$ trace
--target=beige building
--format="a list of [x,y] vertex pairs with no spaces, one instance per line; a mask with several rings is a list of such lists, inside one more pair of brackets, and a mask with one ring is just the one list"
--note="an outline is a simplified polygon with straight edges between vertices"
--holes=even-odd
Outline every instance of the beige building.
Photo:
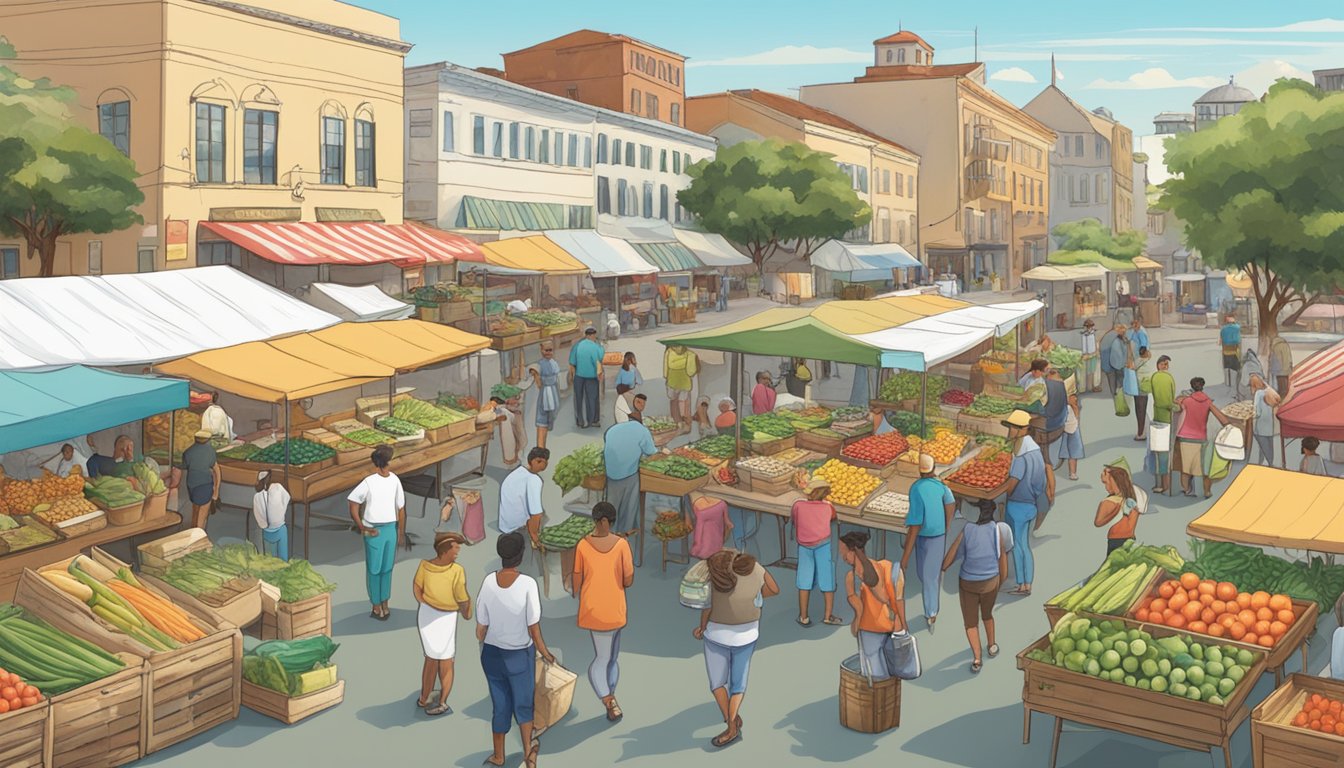
[[845,240],[862,243],[897,243],[912,254],[918,253],[918,208],[916,202],[920,161],[915,153],[836,114],[784,96],[757,90],[739,90],[687,98],[687,126],[692,130],[713,135],[726,145],[752,139],[773,138],[802,143],[814,150],[832,155],[837,165],[850,176],[856,194],[874,210],[870,225],[850,233]]
[[983,63],[935,65],[933,48],[916,34],[905,31],[874,41],[875,65],[851,82],[803,86],[799,100],[837,114],[878,135],[889,137],[920,156],[917,196],[919,257],[934,273],[951,275],[944,289],[981,290],[1012,288],[1016,276],[1039,255],[1043,257],[1050,199],[1046,153],[1055,140],[1055,133],[986,87]]
[[[216,0],[19,0],[0,4],[0,29],[18,51],[14,66],[23,74],[71,86],[77,93],[76,120],[103,133],[134,160],[146,199],[140,208],[144,226],[109,234],[63,238],[57,248],[56,274],[124,273],[226,263],[281,285],[280,263],[255,256],[201,223],[363,221],[401,224],[403,164],[402,70],[410,45],[401,41],[397,19],[331,0],[250,0],[245,4]],[[333,279],[327,267],[311,267],[308,279]],[[24,258],[22,275],[36,274],[37,261]],[[16,246],[0,240],[0,250]]]

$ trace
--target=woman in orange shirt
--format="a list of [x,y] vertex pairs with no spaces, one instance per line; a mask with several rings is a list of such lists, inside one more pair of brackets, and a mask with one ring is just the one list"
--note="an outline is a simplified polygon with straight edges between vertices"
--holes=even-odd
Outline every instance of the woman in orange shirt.
[[594,506],[592,514],[595,524],[593,533],[581,540],[575,549],[573,589],[579,600],[577,626],[590,632],[595,651],[595,658],[588,668],[589,681],[606,708],[608,721],[617,723],[624,715],[614,697],[619,676],[618,658],[621,632],[627,621],[626,590],[632,585],[634,577],[632,555],[628,542],[611,532],[617,517],[616,507],[604,500]]
[[853,568],[846,576],[846,596],[855,616],[850,629],[859,640],[860,648],[873,681],[887,679],[893,675],[887,667],[884,649],[894,631],[906,628],[903,596],[904,578],[898,566],[889,560],[870,560],[865,551],[870,535],[863,531],[850,531],[840,537],[842,560]]
[[1127,462],[1123,457],[1103,467],[1101,478],[1108,495],[1099,505],[1096,512],[1094,523],[1099,528],[1116,521],[1107,532],[1107,555],[1124,544],[1126,540],[1135,538],[1137,525],[1142,509],[1130,475]]

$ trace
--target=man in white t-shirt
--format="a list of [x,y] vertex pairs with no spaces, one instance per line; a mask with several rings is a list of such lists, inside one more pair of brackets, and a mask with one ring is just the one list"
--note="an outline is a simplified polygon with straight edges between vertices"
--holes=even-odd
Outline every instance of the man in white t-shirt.
[[405,533],[405,494],[399,477],[388,469],[394,450],[388,445],[380,445],[373,450],[371,459],[376,471],[365,478],[348,496],[350,514],[356,529],[363,535],[366,563],[367,588],[372,606],[371,617],[383,621],[390,617],[389,601],[396,546],[399,541],[409,546]]
[[501,533],[511,533],[525,528],[535,548],[539,548],[539,535],[543,510],[541,501],[543,484],[540,474],[547,468],[550,454],[549,449],[537,447],[529,452],[526,465],[515,469],[501,482],[498,526]]

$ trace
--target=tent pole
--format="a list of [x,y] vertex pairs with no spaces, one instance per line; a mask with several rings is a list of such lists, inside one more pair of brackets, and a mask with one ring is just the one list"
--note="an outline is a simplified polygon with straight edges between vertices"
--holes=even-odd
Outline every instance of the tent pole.
[[174,445],[175,427],[176,409],[169,411],[169,426],[167,450],[167,463],[170,469],[175,465],[173,451]]
[[925,437],[927,433],[927,400],[928,372],[926,364],[923,373],[921,383],[921,438]]
[[744,359],[742,353],[734,352],[730,383],[734,394],[735,402],[739,404],[738,416],[734,425],[734,458],[740,458],[741,427],[742,426],[741,405],[742,400],[741,395]]

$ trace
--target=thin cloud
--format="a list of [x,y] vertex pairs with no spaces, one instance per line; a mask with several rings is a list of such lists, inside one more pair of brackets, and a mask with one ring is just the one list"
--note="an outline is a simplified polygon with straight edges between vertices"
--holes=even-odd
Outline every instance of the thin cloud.
[[[1029,62],[1050,60],[1052,51],[1024,51],[1008,48],[1000,49],[990,46],[981,46],[978,52],[980,60],[999,62]],[[1146,55],[1113,53],[1061,53],[1054,55],[1059,62],[1115,62],[1142,61],[1152,58]],[[944,61],[970,61],[976,54],[974,47],[968,47],[949,49],[939,52],[938,56]]]
[[1034,76],[1026,70],[1020,67],[1010,67],[998,70],[991,74],[989,79],[995,81],[1032,84],[1038,82]]
[[1089,90],[1151,90],[1189,88],[1213,88],[1225,82],[1222,78],[1203,76],[1178,79],[1164,68],[1150,68],[1131,75],[1124,80],[1116,81],[1097,79],[1085,87]]
[[1257,94],[1262,94],[1276,81],[1281,78],[1296,78],[1311,82],[1313,79],[1311,74],[1285,61],[1275,59],[1262,61],[1238,73],[1235,77],[1236,83],[1245,87]]
[[1150,32],[1154,31],[1171,32],[1228,33],[1263,34],[1288,33],[1337,33],[1344,32],[1344,20],[1325,18],[1321,19],[1298,22],[1276,27],[1207,27],[1157,28],[1140,29],[1135,31]]
[[718,59],[697,60],[693,59],[687,62],[687,67],[732,67],[821,65],[867,63],[873,60],[872,52],[855,51],[838,47],[820,48],[808,45],[802,46],[789,45],[743,56]]
[[[1089,38],[1052,40],[1029,44],[1030,47],[1063,48],[1121,47],[1126,48],[1177,48],[1243,46],[1247,44],[1247,40],[1228,38],[1206,37],[1118,37],[1114,38]],[[1255,41],[1256,45],[1264,47],[1313,48],[1330,48],[1339,46],[1339,41],[1307,41],[1271,40],[1269,41]]]

